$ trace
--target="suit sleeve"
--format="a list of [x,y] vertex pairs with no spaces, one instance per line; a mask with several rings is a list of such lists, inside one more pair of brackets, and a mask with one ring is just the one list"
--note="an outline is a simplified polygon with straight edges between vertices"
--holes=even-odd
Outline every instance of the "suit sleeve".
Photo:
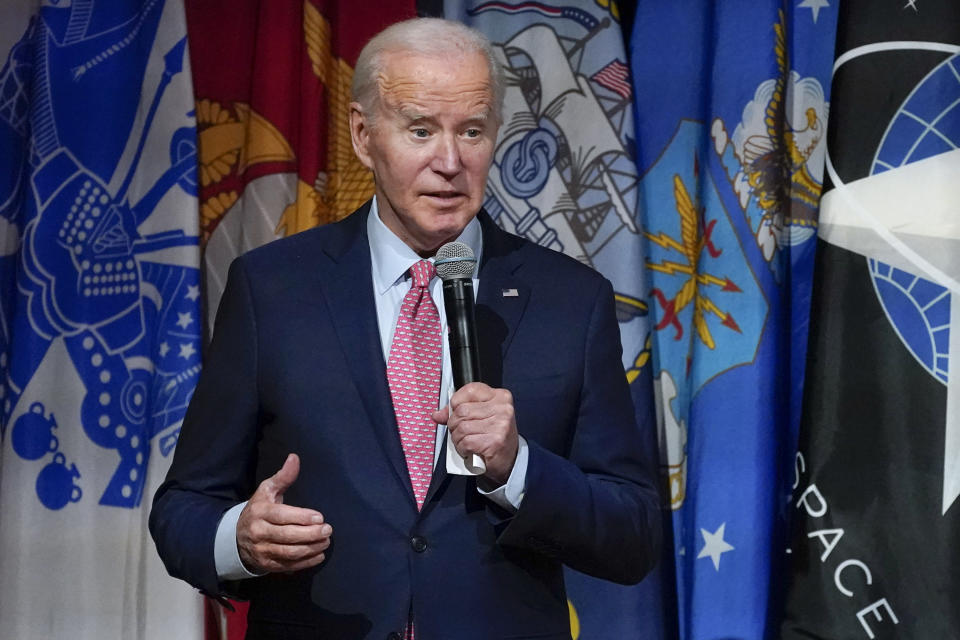
[[241,257],[231,264],[225,290],[219,307],[212,341],[207,352],[203,371],[185,417],[172,463],[165,481],[155,494],[149,525],[159,553],[170,575],[184,580],[209,594],[216,594],[227,589],[218,582],[215,565],[214,544],[217,526],[223,514],[232,506],[248,498],[253,491],[258,433],[257,344],[254,301]]
[[578,413],[569,456],[565,458],[530,441],[525,496],[517,514],[507,520],[498,540],[501,545],[525,548],[559,560],[571,568],[593,576],[625,584],[638,583],[658,561],[661,538],[661,520],[656,477],[656,454],[645,435],[653,433],[653,424],[638,425],[622,365],[620,339],[611,284],[604,279],[597,293],[585,339],[583,378]]

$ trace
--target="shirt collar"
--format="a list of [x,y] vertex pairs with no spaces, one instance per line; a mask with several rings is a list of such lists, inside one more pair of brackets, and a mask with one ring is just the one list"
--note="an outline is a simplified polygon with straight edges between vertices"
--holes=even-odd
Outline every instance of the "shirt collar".
[[[367,221],[367,230],[371,253],[371,263],[375,292],[381,296],[391,287],[403,279],[410,267],[422,258],[390,230],[380,219],[376,195],[374,195]],[[473,250],[479,266],[482,248],[482,230],[479,222],[475,216],[466,226],[456,240],[469,246]],[[477,278],[477,267],[475,267],[473,277]]]

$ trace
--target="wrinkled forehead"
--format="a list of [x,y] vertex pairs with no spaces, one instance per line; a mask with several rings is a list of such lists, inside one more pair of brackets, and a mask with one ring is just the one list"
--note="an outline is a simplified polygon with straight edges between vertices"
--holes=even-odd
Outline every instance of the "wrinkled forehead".
[[465,52],[454,50],[447,56],[429,55],[405,51],[385,52],[381,69],[376,78],[379,97],[387,108],[396,109],[423,101],[438,100],[442,101],[453,100],[470,103],[490,112],[494,100],[490,70],[485,57],[480,52]]

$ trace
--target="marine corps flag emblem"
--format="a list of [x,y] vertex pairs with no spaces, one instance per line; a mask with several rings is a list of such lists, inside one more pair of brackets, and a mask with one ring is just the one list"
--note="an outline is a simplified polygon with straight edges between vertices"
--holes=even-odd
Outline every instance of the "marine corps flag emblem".
[[793,494],[794,532],[791,548],[793,576],[781,638],[955,638],[960,621],[956,542],[960,539],[960,219],[956,205],[960,159],[960,5],[953,0],[880,3],[850,0],[841,3],[828,140],[827,177],[821,206],[803,418]]

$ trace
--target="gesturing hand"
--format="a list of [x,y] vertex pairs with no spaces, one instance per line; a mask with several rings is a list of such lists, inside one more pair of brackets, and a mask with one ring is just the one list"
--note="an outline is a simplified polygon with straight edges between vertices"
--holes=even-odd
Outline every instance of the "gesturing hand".
[[318,511],[283,504],[283,494],[293,484],[299,473],[300,465],[298,455],[290,453],[278,472],[261,483],[240,514],[237,524],[237,544],[241,560],[248,570],[259,572],[280,572],[295,571],[317,565],[324,560],[324,550],[329,547],[332,528]]
[[432,419],[438,423],[447,425],[457,451],[463,456],[477,454],[483,458],[487,469],[485,477],[498,485],[504,484],[509,477],[516,459],[519,444],[512,395],[508,390],[493,388],[483,383],[476,382],[465,385],[454,393],[448,406],[432,414]]

